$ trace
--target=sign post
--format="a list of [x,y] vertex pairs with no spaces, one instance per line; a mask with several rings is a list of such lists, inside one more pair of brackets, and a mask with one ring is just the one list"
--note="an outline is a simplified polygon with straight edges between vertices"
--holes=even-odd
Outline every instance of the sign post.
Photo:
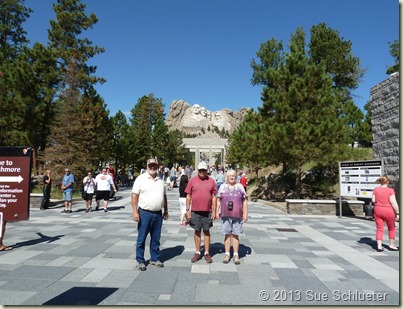
[[339,214],[340,218],[342,215],[342,196],[347,196],[365,198],[371,198],[373,190],[379,185],[374,182],[383,174],[383,160],[361,161],[339,162],[339,179],[340,191]]
[[29,218],[30,200],[30,183],[32,164],[32,149],[27,147],[0,147],[0,209],[1,227],[4,221],[13,221],[28,220]]

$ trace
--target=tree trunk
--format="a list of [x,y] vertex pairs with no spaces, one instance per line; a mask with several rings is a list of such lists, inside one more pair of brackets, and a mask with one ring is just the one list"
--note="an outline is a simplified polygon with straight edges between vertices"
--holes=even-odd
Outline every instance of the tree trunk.
[[258,177],[258,173],[259,169],[257,167],[255,170],[256,178],[257,180],[259,176]]
[[282,167],[283,175],[285,175],[287,171],[287,163],[285,162],[282,163],[283,169]]
[[296,172],[295,192],[294,194],[295,198],[299,199],[301,195],[301,187],[302,179],[301,181],[302,175],[302,171],[301,166],[298,166]]
[[37,160],[38,154],[37,156],[38,151],[37,147],[33,147],[32,150],[33,148],[32,155],[32,160],[33,172],[32,170],[33,175],[38,175],[38,171]]

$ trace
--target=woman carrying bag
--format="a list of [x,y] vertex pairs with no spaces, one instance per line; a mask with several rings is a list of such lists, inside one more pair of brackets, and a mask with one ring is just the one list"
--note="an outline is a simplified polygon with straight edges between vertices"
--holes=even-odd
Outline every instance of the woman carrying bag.
[[382,252],[384,250],[383,246],[384,224],[386,223],[388,227],[389,241],[389,251],[397,251],[400,249],[395,246],[396,228],[395,221],[399,221],[399,208],[396,199],[395,192],[393,188],[389,188],[389,180],[387,176],[382,176],[375,182],[381,184],[380,186],[375,188],[372,195],[372,202],[374,205],[374,217],[377,229],[376,233],[377,249],[378,252]]

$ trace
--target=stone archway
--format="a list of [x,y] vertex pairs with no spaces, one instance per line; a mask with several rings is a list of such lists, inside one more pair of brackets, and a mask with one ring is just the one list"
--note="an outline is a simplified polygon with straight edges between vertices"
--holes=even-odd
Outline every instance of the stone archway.
[[195,169],[200,161],[200,154],[203,152],[209,154],[209,162],[212,162],[214,152],[215,153],[221,153],[221,166],[224,166],[225,162],[226,154],[226,147],[228,143],[228,139],[218,138],[183,138],[184,147],[190,150],[189,151],[195,153]]

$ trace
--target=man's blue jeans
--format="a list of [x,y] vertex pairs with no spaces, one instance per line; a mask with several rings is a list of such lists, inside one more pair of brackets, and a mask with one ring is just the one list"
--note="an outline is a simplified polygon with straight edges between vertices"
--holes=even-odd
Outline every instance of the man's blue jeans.
[[156,212],[156,213],[143,210],[139,207],[139,212],[140,220],[138,223],[138,234],[136,248],[136,259],[138,263],[145,263],[144,255],[146,238],[149,233],[151,237],[150,246],[150,260],[155,261],[159,260],[160,256],[160,241],[162,225],[163,219],[162,212]]

